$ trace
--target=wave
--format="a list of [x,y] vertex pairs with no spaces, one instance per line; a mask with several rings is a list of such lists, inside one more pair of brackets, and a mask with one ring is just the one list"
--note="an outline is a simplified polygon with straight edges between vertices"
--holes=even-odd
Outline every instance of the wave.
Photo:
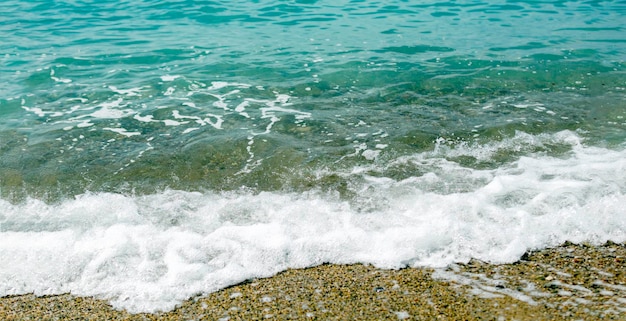
[[[314,189],[300,192],[278,191],[257,192],[246,190],[223,192],[212,191],[196,192],[169,190],[147,195],[129,195],[110,193],[87,193],[53,204],[31,198],[17,205],[0,199],[0,295],[32,293],[39,295],[67,293],[108,299],[115,307],[135,312],[150,312],[172,309],[182,301],[198,294],[212,292],[251,278],[267,277],[290,268],[302,268],[327,263],[363,263],[385,268],[429,266],[438,267],[475,258],[494,263],[515,262],[528,250],[552,247],[567,241],[597,243],[626,241],[626,216],[622,205],[626,202],[626,151],[583,145],[575,133],[566,131],[551,135],[519,135],[506,141],[478,146],[463,145],[452,148],[441,141],[434,150],[333,174],[351,177],[348,196],[332,190]],[[532,141],[545,143],[545,139],[570,143],[571,151],[554,157],[543,153],[530,153],[494,168],[467,167],[463,164],[461,155],[487,159],[500,152]],[[391,176],[391,168],[420,168],[413,175]]]

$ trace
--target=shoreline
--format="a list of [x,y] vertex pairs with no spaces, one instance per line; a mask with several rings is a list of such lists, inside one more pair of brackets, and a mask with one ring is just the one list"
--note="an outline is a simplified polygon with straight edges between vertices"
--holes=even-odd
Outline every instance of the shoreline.
[[453,320],[503,319],[532,320],[623,320],[626,313],[626,244],[609,242],[600,246],[567,243],[555,248],[528,252],[516,263],[495,265],[474,260],[466,264],[455,264],[443,269],[419,268],[406,268],[398,270],[385,270],[363,265],[324,265],[303,269],[287,270],[269,278],[252,280],[211,293],[186,300],[173,311],[149,314],[134,314],[114,309],[105,301],[87,297],[76,297],[68,294],[38,297],[30,295],[0,297],[0,320],[275,320],[293,319],[300,320],[417,320],[430,319]]

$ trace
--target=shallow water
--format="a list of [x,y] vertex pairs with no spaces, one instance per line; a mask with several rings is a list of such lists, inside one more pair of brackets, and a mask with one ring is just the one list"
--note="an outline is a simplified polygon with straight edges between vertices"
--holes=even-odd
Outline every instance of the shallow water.
[[270,1],[148,1],[2,2],[0,57],[0,215],[0,294],[68,292],[100,296],[134,312],[168,309],[191,295],[215,290],[252,277],[267,276],[290,267],[302,267],[324,263],[370,263],[381,267],[440,266],[476,258],[492,262],[512,262],[529,249],[551,247],[566,240],[597,243],[626,240],[625,190],[626,84],[625,2],[577,1],[456,2]]

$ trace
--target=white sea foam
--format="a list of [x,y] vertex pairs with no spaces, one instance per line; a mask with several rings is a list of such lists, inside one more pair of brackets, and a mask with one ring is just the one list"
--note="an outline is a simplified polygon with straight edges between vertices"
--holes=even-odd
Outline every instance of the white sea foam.
[[106,127],[102,129],[114,132],[124,136],[129,137],[138,135],[142,135],[141,134],[140,132],[130,132],[127,130],[123,128],[110,128]]
[[109,102],[104,102],[98,105],[102,107],[93,112],[90,116],[99,119],[117,119],[122,118],[126,116],[136,113],[130,109],[119,109],[127,106],[123,102],[123,98],[118,98],[117,100]]
[[[567,240],[600,244],[608,240],[626,242],[626,151],[583,146],[572,132],[562,132],[551,138],[571,142],[572,152],[559,158],[530,154],[501,168],[476,170],[439,157],[463,152],[462,146],[457,150],[439,150],[400,159],[396,162],[423,162],[429,173],[400,180],[366,175],[367,171],[356,169],[347,175],[362,176],[356,199],[344,200],[332,194],[313,191],[304,193],[269,192],[253,193],[244,191],[227,193],[168,191],[146,196],[129,196],[114,194],[86,194],[52,205],[33,199],[17,205],[0,200],[0,295],[34,293],[39,295],[68,292],[107,299],[116,307],[134,312],[168,310],[194,294],[211,292],[250,278],[270,276],[288,268],[301,268],[325,263],[364,263],[383,268],[397,268],[407,266],[429,266],[440,267],[474,258],[495,263],[514,262],[527,250],[555,246]],[[464,152],[486,157],[495,146],[467,148]],[[508,144],[517,144],[522,137],[515,137]],[[465,188],[448,188],[460,184]]]
[[166,82],[170,82],[176,80],[176,79],[182,77],[178,75],[164,75],[160,77],[162,81]]

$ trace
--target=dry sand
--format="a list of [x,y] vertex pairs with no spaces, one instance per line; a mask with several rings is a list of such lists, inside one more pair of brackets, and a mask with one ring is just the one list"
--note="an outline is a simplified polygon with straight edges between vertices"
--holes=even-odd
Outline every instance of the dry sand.
[[626,244],[607,243],[603,246],[588,246],[569,243],[557,248],[527,253],[520,261],[512,264],[496,265],[475,261],[438,270],[417,268],[409,268],[398,270],[383,270],[361,265],[324,265],[306,269],[286,271],[270,278],[254,280],[210,294],[188,300],[174,311],[154,314],[131,314],[113,309],[104,301],[67,295],[40,297],[29,295],[0,298],[0,320],[273,320],[522,320],[626,320]]

